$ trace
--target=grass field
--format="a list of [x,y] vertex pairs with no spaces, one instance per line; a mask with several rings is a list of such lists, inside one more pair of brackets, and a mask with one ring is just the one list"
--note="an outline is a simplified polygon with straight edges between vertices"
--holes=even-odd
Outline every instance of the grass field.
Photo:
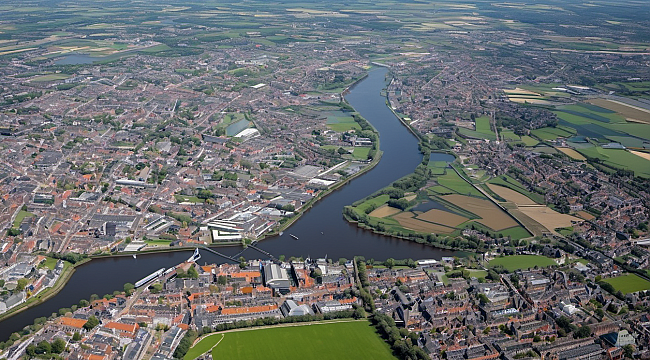
[[347,113],[340,111],[332,111],[327,116],[327,126],[331,129],[338,132],[343,132],[354,129],[355,130],[361,130],[360,126],[355,122],[354,118]]
[[566,155],[575,160],[581,161],[585,161],[586,159],[585,157],[575,150],[570,148],[562,147],[557,147],[557,149]]
[[625,294],[632,293],[644,290],[650,290],[650,282],[634,274],[627,274],[613,278],[604,279],[603,281],[607,282],[613,286],[615,290],[620,291]]
[[488,116],[482,116],[475,119],[475,121],[476,131],[483,134],[487,134],[491,135],[495,133],[490,129],[490,120]]
[[578,149],[581,154],[587,157],[600,159],[607,165],[615,167],[634,171],[636,176],[647,178],[650,178],[650,161],[627,151],[622,149],[605,149],[601,147],[591,147],[587,148]]
[[546,127],[544,128],[536,129],[531,131],[531,135],[532,134],[539,138],[543,140],[554,140],[560,137],[570,137],[576,132],[571,132],[567,129],[562,128],[558,127]]
[[13,225],[14,228],[18,228],[22,222],[26,217],[31,217],[35,216],[35,215],[29,212],[22,210],[21,209],[14,220]]
[[463,180],[454,170],[448,170],[445,175],[439,176],[437,177],[437,181],[440,185],[445,187],[459,194],[472,196],[483,197],[483,195],[470,184]]
[[481,139],[496,140],[496,135],[493,133],[495,132],[485,133],[461,127],[458,128],[458,133],[466,137],[478,139]]
[[39,268],[46,268],[52,270],[54,269],[56,265],[58,260],[53,258],[48,257],[48,258],[39,265]]
[[215,334],[205,338],[190,349],[184,359],[191,360],[199,356],[217,344],[212,351],[213,359],[261,359],[272,360],[347,359],[395,359],[388,346],[376,333],[373,327],[366,321],[351,321],[346,322],[312,323],[293,326],[264,328]]
[[512,256],[499,257],[494,259],[489,262],[490,267],[501,265],[509,271],[513,271],[523,269],[533,268],[534,266],[545,267],[553,265],[556,265],[556,263],[553,259],[542,256],[534,255],[516,255]]

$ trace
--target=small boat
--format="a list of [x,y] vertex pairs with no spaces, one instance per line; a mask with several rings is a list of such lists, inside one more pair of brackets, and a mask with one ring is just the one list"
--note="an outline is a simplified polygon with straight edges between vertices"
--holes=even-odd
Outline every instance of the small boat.
[[296,240],[300,239],[295,235],[291,234],[289,235],[294,238]]
[[324,234],[321,230],[321,234],[324,235]]
[[134,254],[132,255],[135,260],[137,258],[136,254]]
[[283,234],[282,230],[279,234],[279,236],[282,236]]

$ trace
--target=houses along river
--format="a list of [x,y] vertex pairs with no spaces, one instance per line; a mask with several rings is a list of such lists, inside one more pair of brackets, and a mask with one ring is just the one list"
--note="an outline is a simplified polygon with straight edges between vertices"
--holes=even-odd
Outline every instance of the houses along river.
[[[382,260],[389,258],[403,259],[408,258],[418,259],[433,258],[439,259],[443,256],[452,256],[454,252],[375,234],[347,222],[342,215],[343,207],[371,194],[401,177],[411,173],[421,161],[422,156],[418,149],[418,141],[387,107],[381,91],[385,86],[387,69],[377,68],[370,71],[368,77],[356,84],[346,96],[346,100],[380,132],[380,145],[383,155],[380,162],[374,168],[327,196],[316,204],[280,236],[270,237],[256,245],[276,256],[280,255],[306,257],[352,258],[356,255]],[[78,267],[65,287],[55,296],[46,302],[17,314],[0,323],[0,340],[6,340],[12,332],[19,331],[38,317],[48,316],[64,307],[68,307],[95,294],[101,295],[122,289],[124,283],[132,283],[161,268],[173,266],[189,258],[193,251],[142,254],[135,258],[127,256],[96,259]],[[224,259],[202,250],[200,263],[223,263]],[[224,247],[217,250],[232,257],[242,251],[242,247]],[[249,259],[266,257],[252,248],[244,250],[242,255]]]

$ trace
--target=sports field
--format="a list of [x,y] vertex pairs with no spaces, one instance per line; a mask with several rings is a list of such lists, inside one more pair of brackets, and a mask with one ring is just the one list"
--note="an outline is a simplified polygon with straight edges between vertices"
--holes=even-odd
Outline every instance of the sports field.
[[606,279],[602,280],[606,282],[613,286],[615,290],[620,291],[625,294],[632,293],[644,290],[650,290],[650,282],[634,274],[627,274],[620,276]]
[[264,359],[269,360],[350,359],[395,359],[388,346],[379,336],[368,321],[350,321],[348,322],[312,323],[291,326],[244,330],[215,334],[205,338],[190,349],[184,359],[189,360],[194,359],[217,344],[211,352],[214,360],[229,359]]
[[512,256],[499,257],[494,259],[489,262],[490,267],[501,265],[509,271],[515,271],[515,270],[532,268],[536,266],[543,267],[551,266],[552,265],[556,265],[556,262],[552,259],[544,256],[534,255],[516,255]]

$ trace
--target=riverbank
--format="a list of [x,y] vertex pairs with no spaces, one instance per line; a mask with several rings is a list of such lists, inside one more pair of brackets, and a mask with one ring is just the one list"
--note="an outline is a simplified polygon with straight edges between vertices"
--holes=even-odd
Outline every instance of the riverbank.
[[68,262],[64,262],[64,268],[61,274],[53,286],[45,289],[37,294],[32,296],[23,303],[15,307],[0,315],[0,322],[30,308],[40,304],[48,300],[58,294],[65,286],[75,271],[76,267],[80,266],[90,261],[90,258],[86,258],[74,264]]

